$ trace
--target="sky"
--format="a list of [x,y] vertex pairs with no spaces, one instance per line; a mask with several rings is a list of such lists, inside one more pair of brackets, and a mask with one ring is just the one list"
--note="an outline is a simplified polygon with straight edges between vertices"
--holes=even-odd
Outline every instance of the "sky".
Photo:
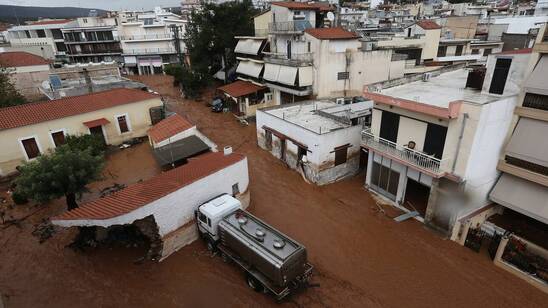
[[10,5],[33,6],[47,6],[51,7],[64,6],[94,8],[111,10],[130,9],[139,9],[143,8],[147,9],[151,9],[155,6],[179,6],[181,1],[179,0],[0,0],[0,4]]

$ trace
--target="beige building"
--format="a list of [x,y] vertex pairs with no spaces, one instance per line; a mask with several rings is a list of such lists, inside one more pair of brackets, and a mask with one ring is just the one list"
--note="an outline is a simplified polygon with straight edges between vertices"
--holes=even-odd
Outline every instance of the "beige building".
[[442,27],[442,35],[447,38],[466,39],[472,39],[475,37],[477,26],[479,20],[479,16],[475,15],[469,16],[451,16],[439,19],[439,23]]
[[5,52],[0,54],[0,67],[9,73],[10,77],[16,88],[27,100],[32,101],[38,100],[44,98],[39,89],[40,86],[43,81],[48,80],[50,67],[48,61],[40,56],[25,52]]
[[163,104],[159,96],[139,90],[131,89],[116,89],[102,92],[10,107],[0,109],[0,143],[2,147],[0,154],[0,176],[5,176],[15,171],[17,166],[26,161],[30,161],[64,143],[66,135],[96,134],[103,137],[105,143],[115,145],[134,138],[145,136],[152,123],[151,116],[156,108],[162,108]]

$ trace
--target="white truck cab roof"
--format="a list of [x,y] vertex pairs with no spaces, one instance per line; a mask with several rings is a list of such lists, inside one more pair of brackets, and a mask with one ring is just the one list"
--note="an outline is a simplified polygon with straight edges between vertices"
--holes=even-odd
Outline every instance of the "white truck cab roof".
[[221,217],[221,218],[238,209],[241,208],[241,204],[239,200],[227,194],[225,194],[207,202],[200,206],[200,210],[203,214],[212,219],[214,218]]

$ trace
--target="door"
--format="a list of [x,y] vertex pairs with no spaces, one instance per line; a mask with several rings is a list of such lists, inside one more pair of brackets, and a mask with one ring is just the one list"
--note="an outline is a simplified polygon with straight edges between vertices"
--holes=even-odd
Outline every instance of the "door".
[[95,127],[89,128],[91,134],[96,136],[100,136],[101,139],[106,146],[106,141],[103,133],[102,126],[97,126]]
[[504,91],[505,85],[508,75],[512,60],[510,59],[497,59],[496,65],[494,71],[490,86],[489,92],[494,94],[498,94],[502,95]]
[[430,123],[428,123],[427,128],[423,149],[423,153],[424,152],[437,158],[441,159],[443,154],[445,141],[447,133],[447,127],[442,126]]
[[371,186],[374,190],[383,195],[394,201],[396,200],[399,182],[400,173],[386,166],[382,165],[377,162],[373,162],[372,166],[371,175]]
[[397,135],[399,126],[399,122],[400,116],[394,113],[386,111],[382,111],[381,123],[380,130],[380,137],[395,143],[397,140]]
[[290,59],[291,59],[291,42],[289,39],[287,42],[287,58]]
[[455,55],[457,56],[461,56],[463,51],[463,45],[458,45],[456,48],[456,50]]

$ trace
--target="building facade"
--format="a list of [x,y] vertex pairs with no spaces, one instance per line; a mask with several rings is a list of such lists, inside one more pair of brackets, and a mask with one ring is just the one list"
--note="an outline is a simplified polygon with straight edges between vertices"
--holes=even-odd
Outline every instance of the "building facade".
[[19,93],[23,95],[28,101],[36,101],[44,98],[44,95],[40,91],[40,87],[43,81],[48,79],[50,68],[49,62],[45,59],[39,56],[25,52],[4,52],[0,54],[0,69],[9,74],[10,79]]

